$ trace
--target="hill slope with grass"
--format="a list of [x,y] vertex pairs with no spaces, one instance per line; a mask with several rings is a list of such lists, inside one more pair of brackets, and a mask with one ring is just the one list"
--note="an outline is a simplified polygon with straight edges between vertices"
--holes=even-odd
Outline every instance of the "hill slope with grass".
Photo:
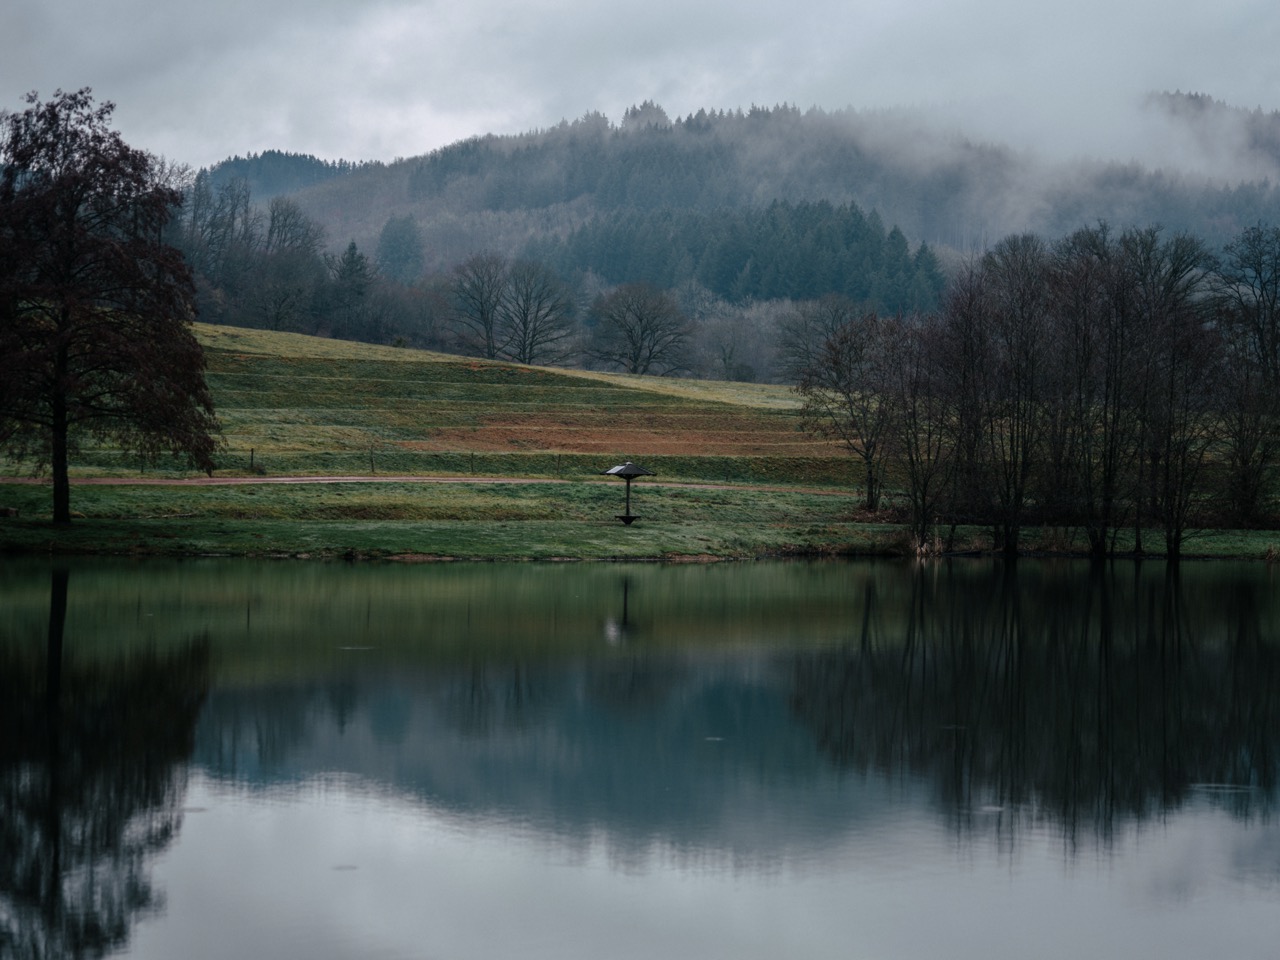
[[198,331],[209,361],[208,378],[228,442],[219,471],[278,475],[357,474],[449,474],[552,477],[592,474],[627,459],[642,461],[661,476],[689,479],[819,483],[844,483],[852,472],[841,449],[801,431],[796,397],[785,387],[637,377],[533,367],[280,333],[200,325]]
[[[67,527],[48,524],[48,491],[38,484],[0,481],[0,503],[18,510],[21,518],[0,521],[0,550],[23,552],[509,559],[726,557],[875,550],[899,533],[889,525],[853,530],[854,499],[847,495],[852,463],[839,449],[800,432],[797,401],[785,388],[643,378],[529,367],[289,334],[199,325],[196,331],[206,351],[209,381],[227,442],[212,481],[179,469],[142,470],[112,449],[87,450],[76,463],[72,502],[79,518]],[[634,503],[644,522],[623,528],[614,517],[622,506],[622,485],[599,474],[624,458],[641,462],[657,475],[637,486]],[[16,479],[25,465],[9,463],[3,471]],[[274,482],[337,477],[340,482]]]

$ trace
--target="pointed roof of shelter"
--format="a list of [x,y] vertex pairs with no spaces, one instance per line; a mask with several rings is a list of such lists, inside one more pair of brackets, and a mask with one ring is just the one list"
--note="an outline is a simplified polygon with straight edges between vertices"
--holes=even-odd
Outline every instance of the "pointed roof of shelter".
[[602,475],[609,475],[626,478],[630,478],[647,475],[655,475],[650,471],[629,461],[613,467],[602,472]]

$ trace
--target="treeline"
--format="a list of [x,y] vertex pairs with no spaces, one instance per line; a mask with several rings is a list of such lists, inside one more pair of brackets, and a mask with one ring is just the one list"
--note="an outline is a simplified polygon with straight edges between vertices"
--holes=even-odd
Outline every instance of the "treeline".
[[[701,226],[713,231],[702,239],[720,245],[699,254],[702,271],[645,271],[638,255],[643,243],[630,245],[635,261],[579,265],[565,247],[533,244],[525,255],[509,256],[490,251],[471,254],[447,270],[427,271],[424,230],[411,214],[389,216],[369,253],[351,240],[339,255],[329,252],[324,229],[292,198],[278,196],[261,206],[244,178],[218,184],[203,170],[187,187],[185,204],[170,226],[169,241],[181,250],[195,273],[200,317],[208,322],[420,347],[524,363],[581,365],[632,372],[766,381],[789,375],[778,348],[780,332],[801,300],[832,288],[876,310],[923,309],[936,305],[944,285],[941,269],[927,246],[911,252],[902,233],[851,206],[775,204],[760,212],[681,218],[691,246]],[[635,222],[596,225],[602,246],[623,245]],[[651,230],[644,238],[656,248],[673,246]]]
[[260,202],[276,196],[298,191],[356,171],[382,166],[376,162],[326,161],[311,155],[274,150],[267,150],[260,153],[251,153],[243,157],[235,155],[205,171],[211,188],[217,188],[236,180],[246,181]]
[[775,202],[764,208],[726,209],[703,212],[672,208],[595,217],[562,240],[553,238],[529,245],[530,253],[568,275],[590,271],[610,282],[645,281],[668,289],[695,282],[719,297],[737,303],[750,300],[809,300],[834,292],[872,305],[880,311],[927,310],[936,307],[946,281],[936,255],[923,243],[913,253],[904,234],[896,226],[887,231],[877,213],[864,214],[855,204],[834,205],[824,202]]
[[1194,527],[1266,523],[1280,441],[1280,228],[1257,226],[1242,231],[1217,257],[1195,236],[1152,228],[1114,230],[1103,225],[1081,229],[1052,244],[1033,234],[1011,235],[954,278],[940,311],[887,317],[868,312],[810,316],[810,352],[798,359],[807,423],[843,441],[863,464],[867,507],[875,509],[890,470],[904,492],[915,537],[924,551],[935,538],[963,523],[990,526],[998,549],[1017,554],[1022,527],[1034,524],[1083,530],[1094,556],[1115,552],[1119,532],[1130,529],[1134,551],[1144,552],[1143,529],[1159,529],[1168,555],[1176,558]]
[[277,195],[264,208],[254,200],[247,179],[231,179],[217,186],[208,172],[202,170],[188,186],[184,204],[170,225],[168,240],[185,255],[195,275],[199,316],[207,322],[311,334],[380,343],[401,343],[432,347],[440,345],[434,331],[445,308],[438,293],[432,287],[407,284],[402,279],[420,271],[421,252],[411,220],[392,218],[384,229],[374,259],[351,242],[339,256],[326,252],[325,229],[306,215],[293,199]]

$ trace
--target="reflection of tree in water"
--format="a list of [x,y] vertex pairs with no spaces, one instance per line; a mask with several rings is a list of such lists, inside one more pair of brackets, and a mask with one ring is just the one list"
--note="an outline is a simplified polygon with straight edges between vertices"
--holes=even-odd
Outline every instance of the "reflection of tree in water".
[[471,735],[483,737],[499,730],[521,730],[534,723],[545,707],[545,668],[519,660],[496,664],[477,658],[457,673],[457,680],[448,688],[446,714],[452,717],[460,730]]
[[1151,578],[1135,567],[1097,568],[1087,580],[1072,572],[1057,580],[1043,568],[1023,577],[1012,564],[1003,578],[967,577],[960,567],[919,569],[908,613],[878,609],[871,589],[857,634],[843,649],[803,656],[796,661],[792,707],[834,763],[857,770],[924,774],[960,826],[985,806],[1007,818],[1048,817],[1072,837],[1084,825],[1108,836],[1117,818],[1140,817],[1179,806],[1194,791],[1210,792],[1242,815],[1272,806],[1276,796],[1280,710],[1276,681],[1280,672],[1280,638],[1262,636],[1259,585],[1239,584],[1233,597],[1216,596],[1210,612],[1186,603],[1177,572]]
[[206,641],[165,653],[131,651],[128,657],[111,662],[82,663],[63,655],[62,636],[68,579],[65,570],[53,574],[49,639],[45,651],[17,645],[0,646],[0,957],[98,958],[126,943],[132,921],[161,904],[147,874],[147,859],[170,843],[177,832],[195,721],[209,684],[209,649]]

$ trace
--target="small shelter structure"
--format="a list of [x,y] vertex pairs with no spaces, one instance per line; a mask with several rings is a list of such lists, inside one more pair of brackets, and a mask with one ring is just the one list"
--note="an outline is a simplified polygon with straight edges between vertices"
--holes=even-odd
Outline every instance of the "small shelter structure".
[[602,472],[602,475],[614,476],[622,478],[626,481],[626,494],[624,514],[615,516],[625,524],[629,525],[639,518],[631,513],[630,500],[630,486],[633,479],[640,476],[653,476],[652,472],[627,460],[625,463],[613,467]]

